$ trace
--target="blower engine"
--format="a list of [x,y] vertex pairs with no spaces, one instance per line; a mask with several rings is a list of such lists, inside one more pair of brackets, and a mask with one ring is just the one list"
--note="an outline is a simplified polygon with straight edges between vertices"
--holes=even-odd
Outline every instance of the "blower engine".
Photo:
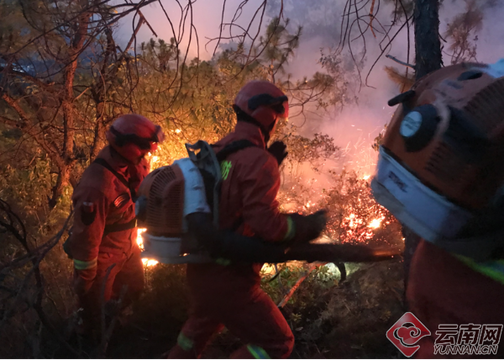
[[[207,193],[201,171],[215,179],[208,190],[217,190],[221,177],[220,167],[217,159],[209,144],[202,140],[193,145],[185,144],[190,157],[177,160],[171,165],[159,168],[151,172],[143,181],[140,186],[136,203],[136,212],[138,227],[143,227],[148,230],[142,234],[144,249],[143,256],[155,259],[163,263],[176,264],[209,262],[213,260],[209,257],[198,253],[189,254],[184,251],[190,247],[191,238],[188,234],[187,214],[196,213],[213,214],[207,202]],[[218,221],[218,196],[215,202],[213,221],[216,225]],[[213,194],[209,194],[210,199],[214,198]]]
[[491,65],[467,63],[445,67],[424,77],[408,91],[389,101],[390,106],[400,104],[386,130],[383,142],[379,150],[379,159],[376,173],[371,185],[375,198],[401,222],[424,239],[459,254],[481,259],[489,257],[496,248],[503,245],[504,234],[482,242],[465,237],[466,230],[478,222],[482,213],[487,212],[501,200],[504,180],[504,60]]

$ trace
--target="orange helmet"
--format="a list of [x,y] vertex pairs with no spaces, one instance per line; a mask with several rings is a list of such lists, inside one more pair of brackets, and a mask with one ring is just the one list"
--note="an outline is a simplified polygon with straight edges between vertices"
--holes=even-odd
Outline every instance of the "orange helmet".
[[106,134],[107,141],[118,153],[129,161],[136,163],[149,152],[154,152],[157,148],[157,144],[164,140],[164,135],[160,126],[153,123],[148,119],[140,115],[134,114],[127,114],[120,117],[115,121],[109,129]]
[[236,97],[233,107],[238,116],[238,120],[250,122],[258,126],[265,137],[266,143],[274,130],[279,118],[287,118],[289,110],[288,103],[288,97],[277,87],[273,83],[266,81],[251,81],[241,88]]

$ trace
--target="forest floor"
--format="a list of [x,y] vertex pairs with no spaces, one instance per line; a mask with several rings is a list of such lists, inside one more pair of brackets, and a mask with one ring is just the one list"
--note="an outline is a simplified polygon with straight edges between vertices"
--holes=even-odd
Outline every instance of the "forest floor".
[[[291,298],[281,309],[294,333],[296,341],[291,358],[404,358],[386,338],[386,331],[403,315],[403,261],[399,259],[365,264],[345,264],[347,279],[341,283],[339,272],[336,268],[320,267],[310,272]],[[127,325],[116,325],[108,344],[107,352],[99,357],[116,358],[160,358],[175,345],[178,334],[187,317],[188,303],[184,265],[157,265],[146,269],[146,289]],[[73,310],[71,304],[74,296],[70,288],[63,290],[49,285],[71,283],[66,277],[70,270],[61,270],[46,278],[47,298],[45,308],[54,329],[52,333],[42,326],[33,310],[24,310],[4,324],[1,333],[0,358],[73,358],[90,356],[78,349],[75,333],[71,331],[68,319]],[[278,305],[295,282],[307,272],[308,264],[279,265],[280,273],[275,279],[273,273],[263,275],[262,287]],[[233,351],[242,345],[238,339],[224,329],[207,348],[203,354],[203,358],[228,358]],[[58,296],[66,300],[67,306],[58,305]],[[59,264],[63,263],[62,259],[56,258],[49,261]]]
[[[303,282],[295,295],[282,310],[292,329],[296,338],[295,348],[290,358],[404,358],[385,337],[385,333],[404,312],[402,301],[403,291],[403,267],[401,259],[379,263],[363,264],[340,284],[325,273],[314,274]],[[185,319],[187,308],[183,287],[179,286],[179,277],[183,275],[183,268],[174,275],[172,270],[169,282],[158,270],[150,279],[152,291],[143,299],[143,306],[134,317],[130,326],[117,328],[108,346],[107,358],[159,358],[175,344],[178,333]],[[203,354],[203,358],[226,358],[241,345],[240,341],[224,329],[208,347]],[[271,285],[275,281],[269,283],[265,280],[266,291],[271,292],[275,301],[275,292]],[[159,299],[163,299],[161,307]]]

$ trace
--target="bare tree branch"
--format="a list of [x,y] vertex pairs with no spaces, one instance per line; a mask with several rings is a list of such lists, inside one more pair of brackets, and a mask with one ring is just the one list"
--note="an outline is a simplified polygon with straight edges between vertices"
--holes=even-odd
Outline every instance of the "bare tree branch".
[[415,66],[399,60],[393,56],[388,54],[387,53],[386,57],[394,61],[399,64],[410,68],[414,70],[415,68]]

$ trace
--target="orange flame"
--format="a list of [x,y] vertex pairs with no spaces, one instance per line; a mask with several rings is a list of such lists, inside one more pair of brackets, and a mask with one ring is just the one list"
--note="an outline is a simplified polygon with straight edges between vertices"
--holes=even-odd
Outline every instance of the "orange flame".
[[[144,228],[138,228],[137,231],[137,237],[136,241],[138,245],[142,251],[144,250],[142,233],[143,233],[147,230]],[[142,257],[142,262],[145,267],[150,267],[158,264],[158,261],[153,259],[143,258]]]

